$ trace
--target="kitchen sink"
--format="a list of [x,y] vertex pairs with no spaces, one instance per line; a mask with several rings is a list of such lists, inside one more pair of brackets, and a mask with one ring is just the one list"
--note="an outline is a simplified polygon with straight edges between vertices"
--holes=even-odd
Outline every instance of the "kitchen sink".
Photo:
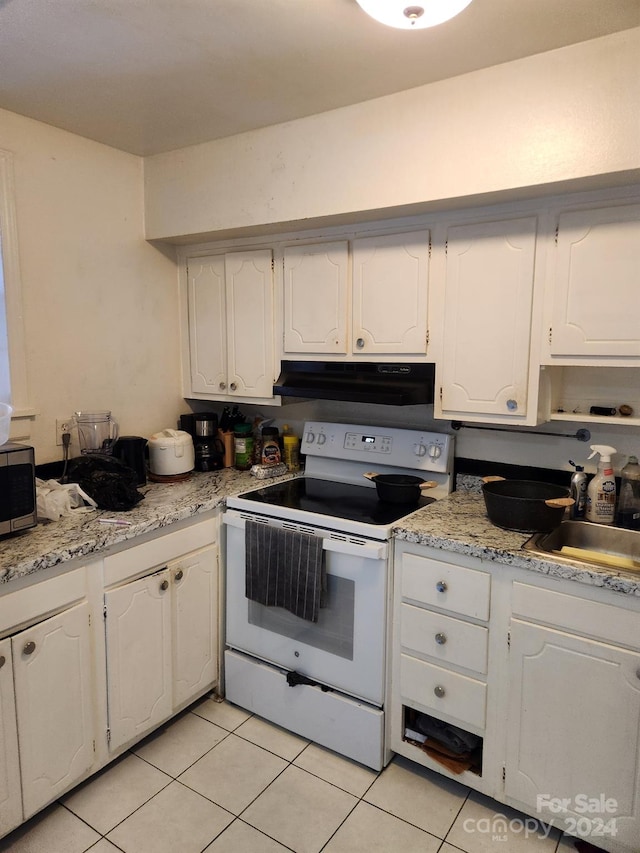
[[562,563],[580,563],[628,571],[640,572],[640,531],[635,531],[581,521],[565,521],[552,531],[547,533],[539,533],[531,537],[523,546],[526,551],[544,557],[552,557],[554,561]]

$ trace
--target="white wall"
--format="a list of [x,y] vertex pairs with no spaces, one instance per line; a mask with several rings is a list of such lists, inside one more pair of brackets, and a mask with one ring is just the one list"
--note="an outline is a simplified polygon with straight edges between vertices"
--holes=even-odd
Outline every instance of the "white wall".
[[61,458],[61,448],[55,446],[55,421],[79,409],[110,408],[121,423],[121,433],[145,435],[174,424],[183,404],[180,398],[177,277],[174,259],[144,241],[142,159],[0,109],[0,148],[13,151],[19,255],[21,266],[30,404],[39,412],[31,425],[30,443],[35,446],[37,464]]
[[462,198],[482,198],[493,193],[534,195],[547,185],[563,186],[576,182],[584,189],[594,185],[594,176],[606,176],[608,185],[625,179],[626,172],[640,174],[640,122],[639,28],[619,33],[319,115],[152,157],[145,159],[146,231],[148,238],[211,237],[243,229],[274,228],[280,223],[312,221],[350,216],[362,220],[369,212],[384,210],[390,215]]

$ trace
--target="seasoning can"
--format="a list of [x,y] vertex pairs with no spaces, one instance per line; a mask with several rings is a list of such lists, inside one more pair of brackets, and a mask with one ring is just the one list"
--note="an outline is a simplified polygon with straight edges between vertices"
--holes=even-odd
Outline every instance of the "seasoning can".
[[253,452],[254,444],[251,424],[245,423],[235,424],[234,431],[235,455],[235,468],[242,471],[249,470],[253,463]]
[[262,449],[261,464],[266,465],[275,465],[281,463],[281,454],[279,440],[279,432],[277,427],[264,427],[262,430]]
[[299,470],[299,440],[297,436],[288,433],[283,436],[284,446],[284,460],[290,472],[295,472]]

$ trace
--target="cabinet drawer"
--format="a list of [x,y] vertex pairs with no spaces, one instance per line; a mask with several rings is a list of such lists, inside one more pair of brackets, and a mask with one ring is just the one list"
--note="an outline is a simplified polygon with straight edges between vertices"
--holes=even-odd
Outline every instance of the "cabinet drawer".
[[433,711],[436,717],[443,714],[479,729],[484,729],[486,712],[486,685],[473,679],[406,655],[402,654],[400,665],[400,685],[402,700],[409,704],[415,702]]
[[160,568],[170,561],[214,543],[216,539],[216,520],[212,519],[193,524],[174,532],[164,534],[141,544],[136,544],[134,539],[126,549],[106,557],[104,561],[104,572],[105,586],[111,586],[148,571]]
[[640,649],[640,613],[611,605],[514,581],[512,611],[514,615],[556,626],[618,644]]
[[488,573],[462,567],[412,554],[405,554],[402,559],[401,593],[403,597],[486,621],[489,617],[490,577]]
[[403,648],[424,654],[439,660],[446,664],[452,664],[482,673],[487,673],[488,641],[488,628],[403,603],[401,607],[401,644]]

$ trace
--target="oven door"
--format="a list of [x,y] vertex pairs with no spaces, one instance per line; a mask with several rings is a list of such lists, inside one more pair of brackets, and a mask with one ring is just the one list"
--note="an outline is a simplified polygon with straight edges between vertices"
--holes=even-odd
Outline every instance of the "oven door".
[[[379,706],[383,705],[388,577],[388,543],[342,534],[229,509],[223,518],[227,526],[226,547],[226,645],[323,684]],[[247,599],[245,595],[245,523],[247,519],[321,536],[327,576],[326,606],[321,608],[318,623],[304,620],[279,607],[267,607]]]

